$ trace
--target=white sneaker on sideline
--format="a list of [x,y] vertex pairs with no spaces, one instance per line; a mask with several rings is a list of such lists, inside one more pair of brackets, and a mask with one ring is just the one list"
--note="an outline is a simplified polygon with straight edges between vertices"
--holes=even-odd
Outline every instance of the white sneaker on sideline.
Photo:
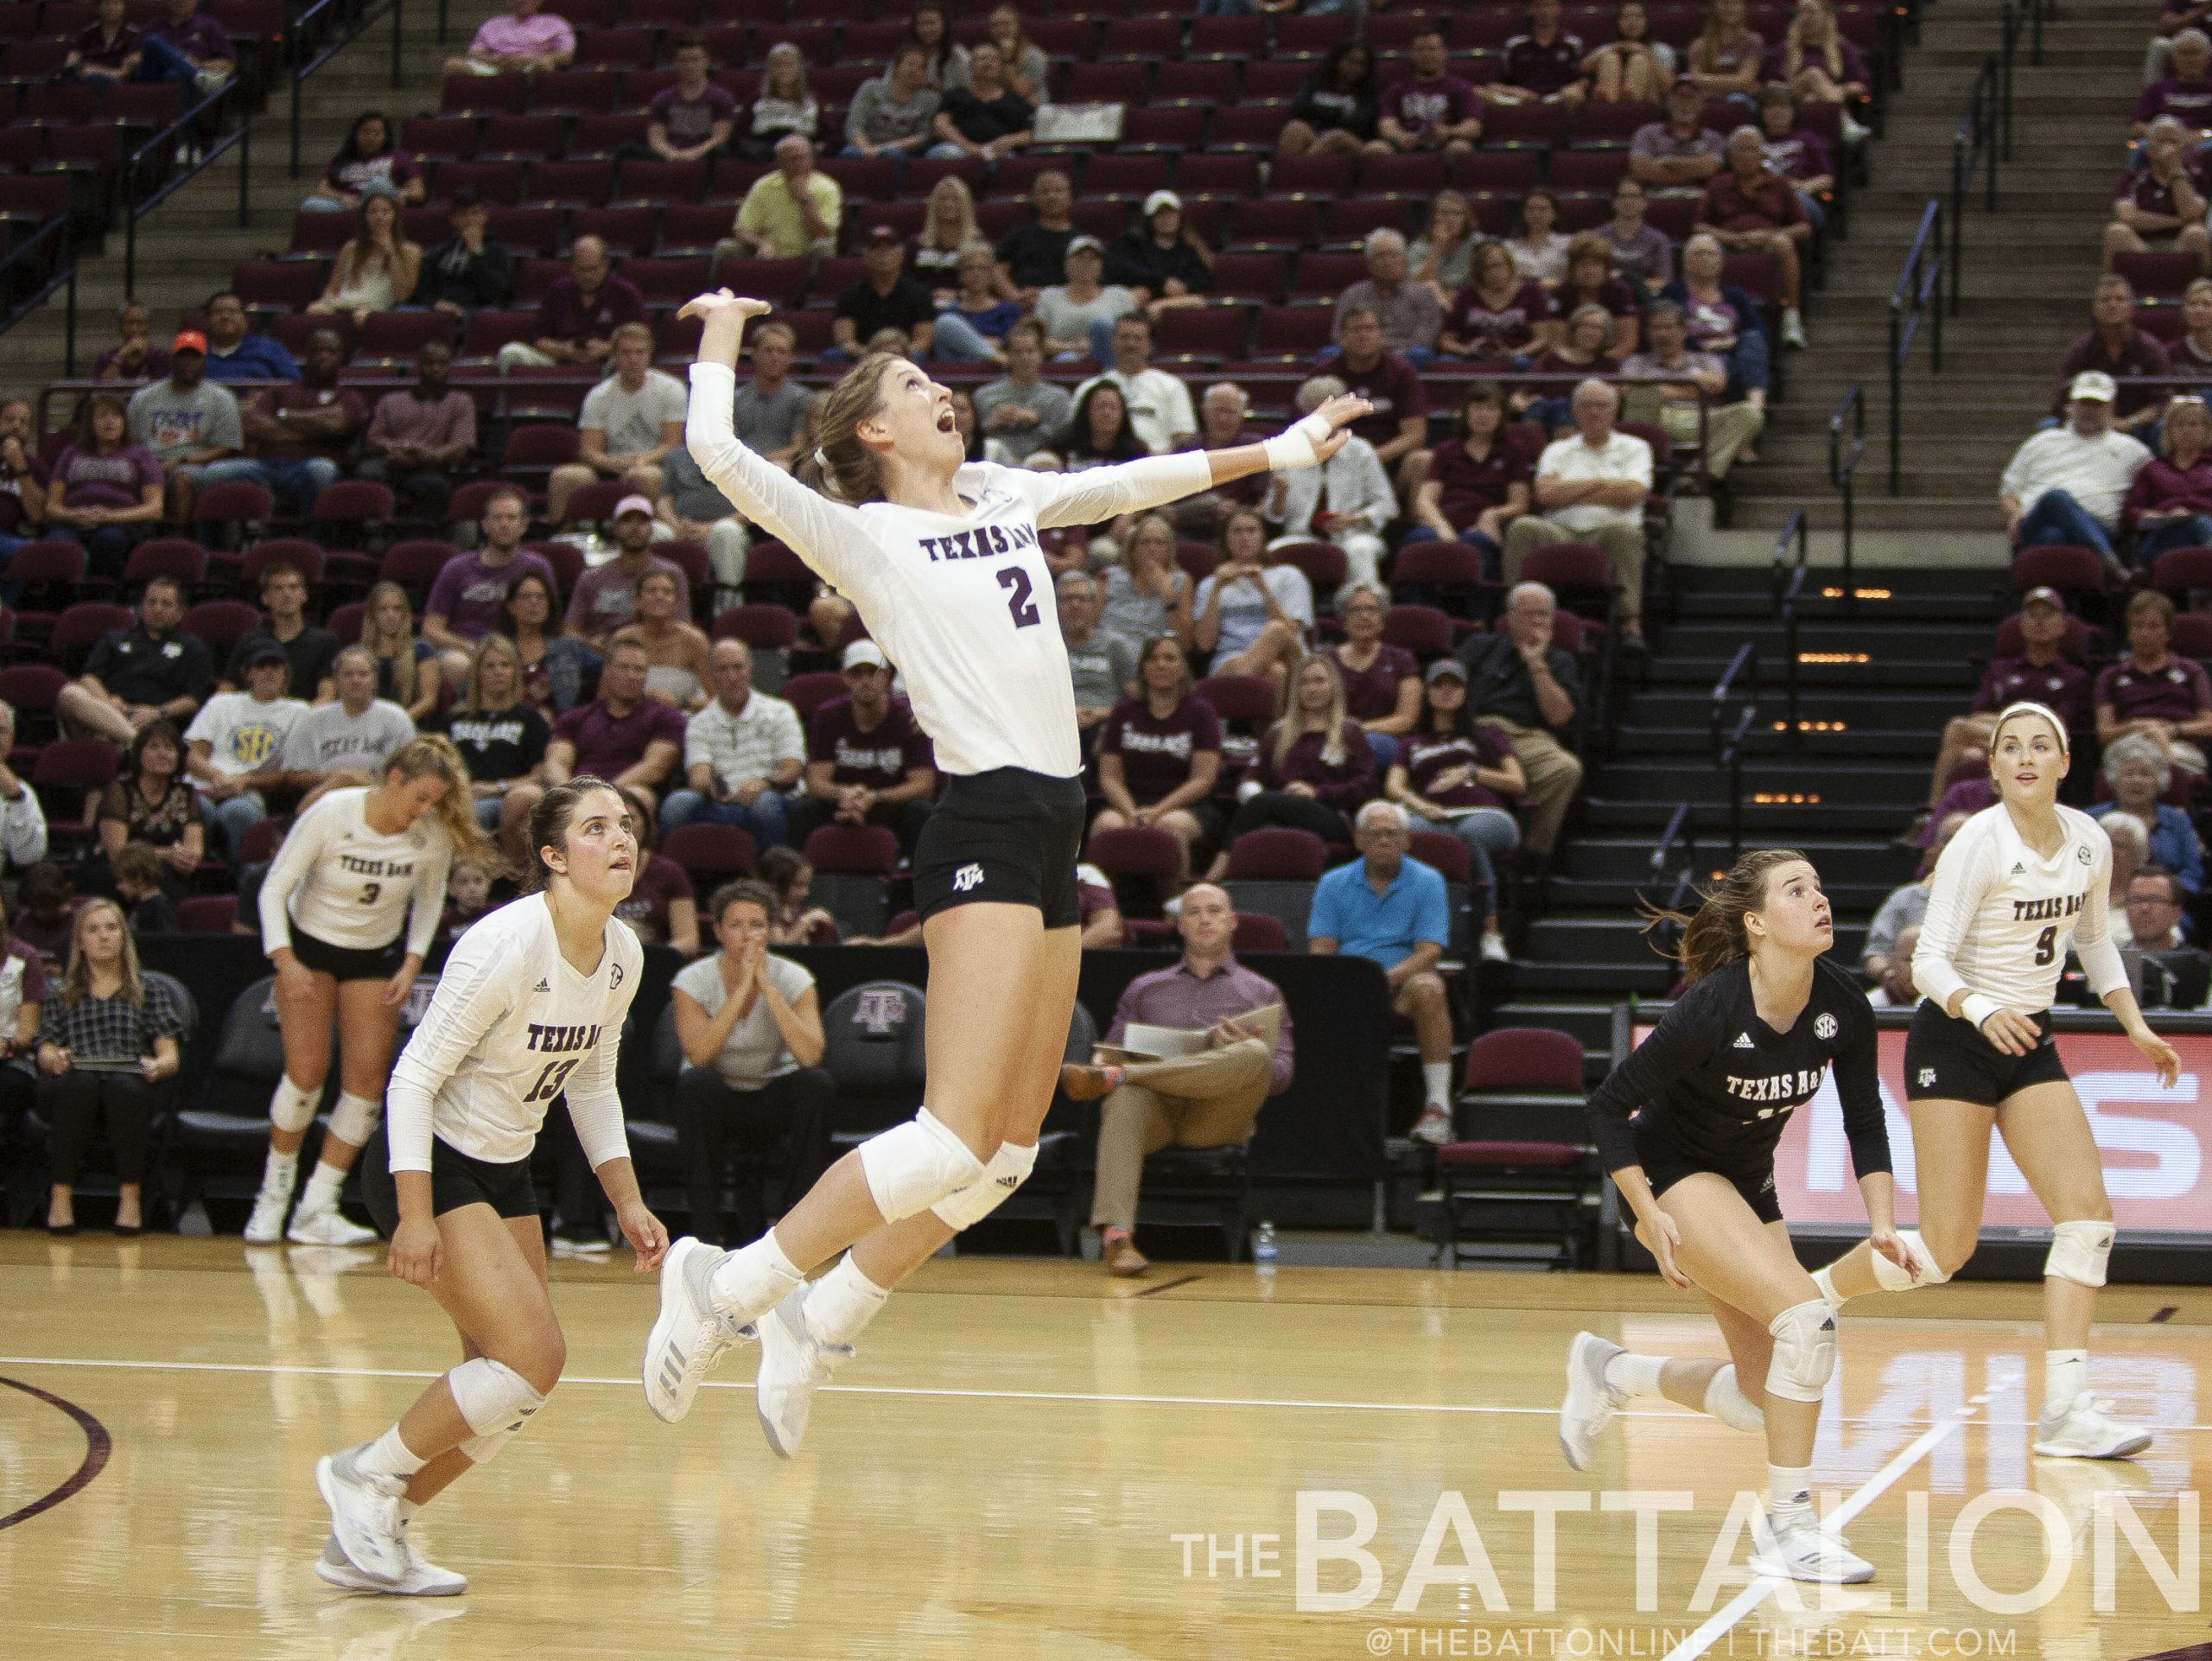
[[803,1282],[759,1321],[757,1329],[760,1354],[756,1381],[756,1403],[760,1421],[770,1447],[780,1458],[794,1457],[807,1429],[814,1392],[853,1352],[851,1346],[825,1346],[814,1336],[805,1320],[804,1306],[809,1286]]
[[2109,1459],[2126,1457],[2147,1449],[2152,1440],[2151,1432],[2113,1420],[2105,1410],[2110,1403],[2099,1402],[2086,1391],[2079,1394],[2063,1416],[2042,1417],[2032,1447],[2034,1453],[2045,1457]]
[[1572,1469],[1580,1472],[1589,1467],[1596,1440],[1620,1410],[1626,1398],[1605,1381],[1605,1369],[1613,1356],[1626,1352],[1624,1347],[1586,1331],[1577,1333],[1570,1344],[1566,1363],[1567,1390],[1559,1414],[1559,1436],[1562,1451]]
[[1511,960],[1510,953],[1501,934],[1494,931],[1484,932],[1480,941],[1479,954],[1482,961],[1500,964],[1510,964]]
[[1785,309],[1783,315],[1780,332],[1783,344],[1796,349],[1806,349],[1808,345],[1800,314],[1796,308]]
[[326,1246],[359,1246],[380,1238],[377,1230],[353,1224],[334,1208],[310,1213],[302,1211],[295,1214],[286,1237],[291,1243],[302,1245]]
[[1855,1584],[1872,1579],[1875,1572],[1872,1564],[1850,1551],[1843,1537],[1822,1531],[1809,1507],[1788,1513],[1769,1513],[1769,1524],[1775,1537],[1772,1550],[1755,1550],[1748,1563],[1756,1574],[1801,1581],[1831,1584]]
[[283,1238],[285,1215],[292,1197],[289,1189],[278,1193],[264,1188],[257,1193],[253,1208],[245,1229],[244,1238],[248,1244],[274,1244]]
[[1431,1104],[1424,1111],[1408,1133],[1413,1139],[1433,1145],[1442,1145],[1452,1140],[1453,1130],[1450,1111],[1440,1104]]
[[700,1383],[733,1346],[753,1332],[723,1317],[712,1305],[709,1283],[712,1274],[728,1254],[686,1236],[670,1247],[660,1270],[660,1309],[645,1348],[640,1373],[649,1409],[664,1422],[677,1422],[689,1413]]
[[315,1483],[331,1513],[334,1536],[344,1556],[359,1570],[385,1587],[397,1583],[406,1572],[405,1550],[399,1537],[398,1504],[406,1485],[396,1476],[359,1469],[358,1461],[366,1444],[320,1458],[315,1467]]
[[467,1577],[427,1562],[406,1542],[404,1524],[399,1536],[407,1569],[397,1581],[387,1583],[364,1574],[346,1557],[334,1536],[327,1537],[321,1555],[314,1566],[315,1574],[327,1583],[348,1590],[407,1597],[444,1597],[458,1595],[467,1589]]
[[556,1258],[601,1261],[610,1257],[612,1249],[603,1236],[572,1237],[556,1232],[551,1237],[550,1255]]

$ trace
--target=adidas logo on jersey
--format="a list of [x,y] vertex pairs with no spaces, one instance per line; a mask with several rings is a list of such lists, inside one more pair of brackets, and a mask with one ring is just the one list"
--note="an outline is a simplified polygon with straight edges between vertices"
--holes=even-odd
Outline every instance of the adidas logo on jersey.
[[2024,875],[2024,864],[2017,861],[2012,869],[2011,875],[2016,876]]
[[1740,1033],[1732,1047],[1738,1049],[1752,1049],[1756,1047],[1747,1032]]
[[549,979],[541,978],[534,990],[537,993],[549,993],[550,989]]

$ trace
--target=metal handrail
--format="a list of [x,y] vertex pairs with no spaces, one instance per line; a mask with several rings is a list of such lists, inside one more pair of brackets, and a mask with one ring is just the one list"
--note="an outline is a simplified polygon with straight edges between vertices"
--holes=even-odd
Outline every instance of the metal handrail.
[[[1747,735],[1758,714],[1759,669],[1756,642],[1747,641],[1738,649],[1712,693],[1710,735],[1714,765],[1725,772],[1727,779],[1727,821],[1731,864],[1740,856],[1743,840],[1742,814],[1743,804],[1742,775],[1743,753]],[[1732,729],[1724,729],[1729,698],[1739,695],[1745,698],[1740,714]],[[1737,685],[1739,677],[1748,684],[1739,694]]]
[[[65,369],[70,375],[74,373],[78,290],[76,258],[66,254],[57,268],[25,298],[0,316],[0,334],[44,303],[58,288],[67,287],[67,327],[65,339]],[[66,245],[70,217],[66,213],[52,217],[28,239],[0,258],[0,296],[12,288],[11,273],[17,265],[33,265],[35,255],[50,254],[45,245],[54,242]]]
[[[342,18],[351,0],[315,0],[291,22],[287,39],[291,67],[289,98],[289,177],[298,179],[301,172],[302,127],[302,85],[384,16],[387,7],[392,22],[390,77],[392,88],[403,86],[402,63],[404,39],[403,0],[385,0],[385,7],[365,7],[341,29],[328,47],[309,57],[308,44],[314,32],[309,26],[325,11]],[[444,4],[441,2],[438,38],[442,41],[445,33]]]
[[1923,318],[1930,320],[1931,373],[1942,372],[1941,284],[1942,274],[1942,203],[1934,197],[1928,202],[1889,302],[1889,493],[1893,498],[1901,493],[1903,367]]
[[[238,223],[242,228],[249,224],[251,121],[242,119],[238,126],[204,149],[197,146],[194,135],[201,118],[229,95],[227,86],[184,112],[170,126],[132,151],[126,160],[123,175],[130,200],[125,210],[125,241],[124,290],[126,300],[134,300],[138,222],[231,149],[238,150]],[[135,190],[149,159],[171,153],[180,143],[194,143],[196,158],[192,166],[171,177],[150,194],[140,199]],[[74,342],[70,341],[69,355],[73,363]]]
[[[1779,619],[1784,632],[1784,671],[1786,706],[1785,743],[1793,749],[1803,741],[1799,716],[1800,678],[1799,628],[1801,604],[1808,572],[1809,544],[1809,517],[1802,507],[1795,511],[1777,538],[1772,562]],[[1795,544],[1794,563],[1789,553]]]
[[[1840,400],[1829,422],[1829,472],[1831,485],[1838,491],[1840,500],[1843,583],[1847,603],[1856,589],[1853,571],[1855,550],[1855,473],[1866,445],[1866,403],[1861,385],[1853,385]],[[1844,436],[1847,418],[1852,428],[1847,450]]]

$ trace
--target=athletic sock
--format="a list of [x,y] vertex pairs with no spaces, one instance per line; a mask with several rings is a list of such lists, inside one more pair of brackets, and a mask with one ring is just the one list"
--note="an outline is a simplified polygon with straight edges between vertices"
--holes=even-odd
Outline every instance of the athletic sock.
[[1431,1105],[1449,1108],[1451,1098],[1451,1064],[1448,1060],[1421,1063],[1421,1069],[1424,1079],[1427,1102]]
[[298,1209],[302,1215],[314,1215],[336,1209],[346,1174],[327,1164],[318,1162],[308,1182]]
[[1837,1290],[1834,1283],[1832,1271],[1834,1265],[1829,1264],[1815,1270],[1811,1276],[1823,1298],[1827,1303],[1832,1313],[1840,1310],[1847,1300]]
[[418,1503],[403,1498],[397,1503],[397,1518],[400,1528],[403,1531],[422,1507]]
[[2056,1417],[2065,1413],[2087,1387],[2087,1363],[2088,1352],[2085,1349],[2047,1350],[2045,1357],[2045,1391],[2043,1412],[2045,1417]]
[[271,1147],[267,1155],[261,1192],[267,1194],[289,1196],[295,1183],[299,1155],[297,1149],[286,1154]]
[[884,1307],[891,1293],[874,1282],[857,1267],[849,1253],[811,1286],[805,1301],[806,1323],[815,1336],[824,1346],[849,1346],[861,1330]]
[[1769,1463],[1770,1512],[1778,1516],[1787,1512],[1811,1512],[1810,1486],[1811,1467],[1785,1467]]
[[414,1454],[402,1438],[396,1422],[373,1442],[367,1445],[357,1457],[356,1465],[362,1470],[387,1475],[402,1480],[413,1476],[427,1464],[428,1461]]
[[728,1253],[711,1274],[709,1283],[713,1301],[719,1313],[741,1322],[750,1322],[775,1305],[804,1278],[802,1272],[785,1255],[772,1229],[747,1245]]
[[1664,1358],[1646,1356],[1625,1351],[1611,1358],[1604,1369],[1603,1380],[1607,1385],[1625,1397],[1656,1397],[1662,1394],[1661,1379],[1665,1364]]

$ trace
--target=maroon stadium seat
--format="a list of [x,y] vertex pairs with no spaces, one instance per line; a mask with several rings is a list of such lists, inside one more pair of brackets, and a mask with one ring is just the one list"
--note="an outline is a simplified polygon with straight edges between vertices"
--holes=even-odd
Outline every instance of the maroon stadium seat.
[[1289,827],[1262,827],[1247,832],[1230,846],[1227,877],[1236,881],[1318,881],[1327,866],[1327,847],[1321,837],[1311,831]]
[[804,856],[819,875],[888,876],[896,866],[900,852],[897,837],[885,826],[871,824],[859,825],[835,824],[822,826],[810,834],[804,843]]

